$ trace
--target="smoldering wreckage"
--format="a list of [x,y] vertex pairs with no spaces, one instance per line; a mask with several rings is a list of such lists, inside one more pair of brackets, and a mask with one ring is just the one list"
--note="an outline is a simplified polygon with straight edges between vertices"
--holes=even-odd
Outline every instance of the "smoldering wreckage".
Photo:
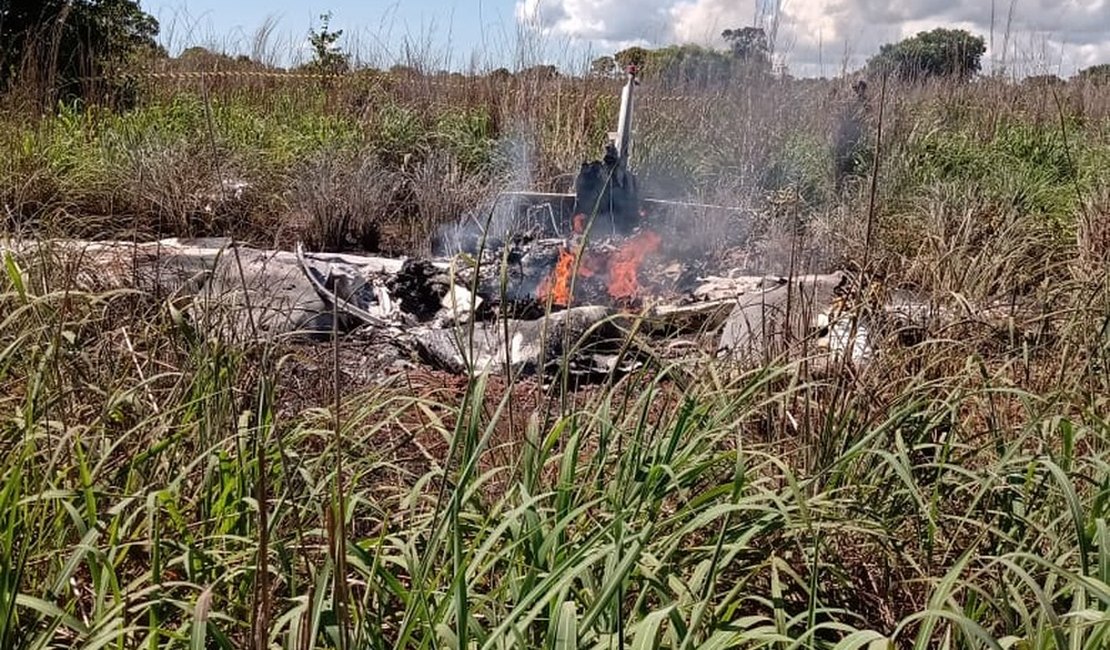
[[860,310],[860,287],[845,272],[791,277],[703,273],[673,254],[668,243],[682,240],[682,227],[691,211],[729,210],[642,197],[629,165],[634,71],[630,71],[622,94],[618,125],[602,160],[582,165],[573,194],[504,193],[489,211],[498,218],[451,234],[437,257],[398,259],[346,254],[255,249],[226,239],[169,239],[152,242],[19,242],[0,245],[25,261],[53,255],[74,269],[79,286],[89,289],[131,287],[171,299],[199,330],[237,344],[292,337],[329,338],[336,334],[369,337],[398,351],[398,357],[462,375],[502,371],[551,377],[560,372],[584,381],[627,373],[650,363],[697,355],[723,357],[748,366],[776,359],[806,357],[813,368],[858,368],[870,362],[882,345],[928,328],[937,315],[912,300],[889,300],[873,309]]

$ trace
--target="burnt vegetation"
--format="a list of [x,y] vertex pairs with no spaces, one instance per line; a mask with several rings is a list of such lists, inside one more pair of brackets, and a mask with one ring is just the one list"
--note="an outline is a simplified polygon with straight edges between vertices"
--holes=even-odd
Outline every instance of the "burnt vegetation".
[[[629,49],[598,60],[579,76],[545,66],[462,75],[405,66],[374,70],[343,55],[341,32],[326,23],[312,34],[316,56],[291,78],[261,59],[195,49],[172,57],[155,46],[156,24],[131,1],[13,2],[0,8],[0,262],[0,647],[250,647],[1101,648],[1110,634],[1110,268],[1110,75],[1099,65],[1067,79],[1016,81],[981,75],[979,37],[940,31],[885,48],[857,78],[795,79],[775,69],[766,34],[744,27],[725,32],[728,48]],[[47,242],[13,255],[10,242],[223,235],[261,246],[419,255],[453,226],[479,218],[500,189],[568,191],[582,165],[601,176],[623,67],[642,67],[633,158],[639,190],[668,198],[741,206],[722,219],[691,220],[658,244],[706,267],[798,275],[845,267],[868,281],[848,290],[848,309],[910,291],[950,317],[941,329],[893,331],[911,343],[881,352],[865,370],[810,374],[805,363],[775,359],[742,371],[707,357],[677,370],[660,363],[586,389],[505,374],[462,378],[402,359],[387,371],[372,333],[360,340],[228,347],[184,316],[175,296],[87,289],[80,259],[58,256]],[[412,286],[447,285],[441,271],[412,262],[405,268]]]

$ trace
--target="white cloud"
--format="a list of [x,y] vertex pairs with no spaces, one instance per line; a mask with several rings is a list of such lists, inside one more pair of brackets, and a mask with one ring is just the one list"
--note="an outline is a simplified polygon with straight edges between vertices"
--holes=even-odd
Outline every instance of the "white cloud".
[[669,11],[675,0],[564,0],[520,0],[516,6],[516,16],[520,22],[549,34],[597,42],[603,45],[619,47],[631,44],[644,44],[668,42],[671,34]]
[[983,35],[993,46],[985,58],[985,65],[1005,63],[1018,74],[1052,72],[1067,75],[1082,67],[1110,60],[1110,0],[1001,0],[969,2],[958,0],[911,0],[895,4],[885,0],[518,0],[516,8],[519,21],[547,33],[594,43],[600,47],[614,49],[632,44],[657,45],[688,42],[721,45],[720,33],[723,29],[758,24],[776,32],[775,47],[777,56],[797,75],[836,74],[844,64],[850,69],[859,66],[883,44],[940,26],[962,28]]

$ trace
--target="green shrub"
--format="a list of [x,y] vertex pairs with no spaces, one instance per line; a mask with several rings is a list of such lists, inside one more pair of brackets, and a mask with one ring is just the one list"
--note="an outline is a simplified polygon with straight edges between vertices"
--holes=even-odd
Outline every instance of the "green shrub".
[[493,147],[496,141],[491,117],[487,109],[458,109],[446,111],[437,116],[433,129],[435,144],[450,153],[462,166],[464,170],[475,172],[485,169],[490,164]]

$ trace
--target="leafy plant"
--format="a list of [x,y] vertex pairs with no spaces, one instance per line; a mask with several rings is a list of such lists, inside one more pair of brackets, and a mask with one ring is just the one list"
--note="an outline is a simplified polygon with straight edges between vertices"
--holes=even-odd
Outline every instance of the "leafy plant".
[[322,72],[334,74],[347,71],[349,67],[349,55],[343,52],[339,45],[339,41],[343,34],[343,29],[331,31],[330,26],[332,15],[328,12],[320,16],[321,25],[317,28],[309,31],[309,42],[312,49],[313,57],[310,66]]

